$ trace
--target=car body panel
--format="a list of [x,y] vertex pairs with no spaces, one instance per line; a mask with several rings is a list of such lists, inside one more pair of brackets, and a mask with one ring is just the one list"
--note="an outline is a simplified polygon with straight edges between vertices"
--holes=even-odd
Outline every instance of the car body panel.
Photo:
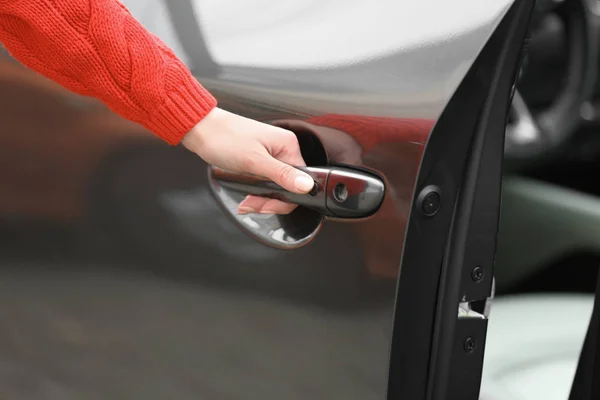
[[[340,136],[348,135],[362,147],[361,159],[350,162],[372,168],[389,180],[389,195],[381,213],[369,220],[353,224],[347,228],[377,240],[365,241],[367,263],[370,270],[381,276],[397,276],[404,234],[421,152],[433,125],[476,57],[512,2],[462,2],[458,13],[454,4],[433,1],[414,4],[380,1],[375,4],[360,2],[343,5],[336,1],[319,2],[319,8],[293,1],[280,2],[266,11],[250,2],[224,19],[225,3],[207,1],[156,3],[155,9],[133,0],[124,2],[144,26],[157,34],[177,51],[204,84],[216,94],[221,107],[260,120],[301,120],[313,125],[313,131],[323,131],[321,140],[329,154],[343,154],[350,151],[347,144],[340,152]],[[190,31],[189,27],[178,25],[167,19],[177,6],[185,7],[190,2],[201,36],[188,41],[208,50],[208,60],[198,60],[188,57],[195,50],[187,48],[178,35]],[[220,70],[216,76],[203,74],[203,62],[218,64]],[[420,22],[424,11],[433,7],[438,11],[426,23]],[[355,29],[366,21],[377,21],[365,29]],[[455,19],[447,19],[444,14],[451,11],[460,16]],[[310,31],[298,29],[310,24]],[[387,232],[383,235],[372,235],[376,232]]]
[[[230,87],[241,95],[251,96],[254,100],[292,107],[298,111],[311,110],[312,114],[337,113],[404,118],[436,119],[488,38],[512,2],[472,1],[456,4],[432,0],[412,4],[383,0],[372,3],[358,1],[347,4],[332,0],[320,2],[318,7],[292,0],[281,2],[266,10],[252,5],[258,1],[247,3],[238,12],[222,17],[230,7],[225,2],[193,1],[190,9],[196,13],[196,21],[203,36],[193,39],[198,47],[207,47],[210,60],[195,60],[188,56],[194,49],[187,50],[178,37],[178,31],[186,33],[190,28],[169,21],[169,9],[162,0],[155,0],[152,7],[146,2],[127,0],[125,4],[145,27],[158,35],[182,57],[199,77],[203,78],[203,63],[213,61],[223,69],[218,85],[226,90]],[[437,11],[423,21],[423,16],[429,8]],[[447,12],[453,12],[457,18],[446,18]],[[188,1],[170,3],[173,8]],[[312,29],[300,29],[308,24]],[[202,83],[212,83],[204,78]],[[287,19],[280,14],[290,15]]]
[[32,219],[73,222],[82,220],[88,211],[86,191],[105,159],[115,150],[131,143],[139,144],[151,141],[159,141],[138,125],[124,120],[97,103],[67,92],[54,83],[22,67],[5,56],[0,61],[0,103],[2,123],[0,127],[0,189],[4,195],[0,197],[0,214],[2,219]]

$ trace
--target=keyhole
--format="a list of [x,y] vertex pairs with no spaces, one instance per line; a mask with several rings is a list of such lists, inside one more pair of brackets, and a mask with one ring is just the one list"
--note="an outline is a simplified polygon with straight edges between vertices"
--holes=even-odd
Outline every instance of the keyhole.
[[335,199],[339,202],[343,202],[347,200],[348,194],[347,186],[346,185],[342,183],[338,183],[334,188],[333,194]]

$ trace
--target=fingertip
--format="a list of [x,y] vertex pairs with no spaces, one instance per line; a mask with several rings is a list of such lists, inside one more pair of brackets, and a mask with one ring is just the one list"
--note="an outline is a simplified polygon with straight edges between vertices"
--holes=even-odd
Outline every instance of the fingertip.
[[261,210],[264,205],[268,200],[264,198],[252,195],[248,195],[238,206],[238,214],[243,215],[257,213]]
[[238,209],[238,214],[241,215],[245,215],[258,212],[254,209],[254,208],[242,206],[239,206]]
[[309,175],[302,173],[295,178],[294,184],[296,189],[296,190],[302,193],[306,193],[310,192],[313,188],[315,183],[313,179]]
[[259,212],[262,214],[267,214],[285,215],[289,214],[296,209],[297,205],[283,202],[276,200],[271,200],[265,203]]

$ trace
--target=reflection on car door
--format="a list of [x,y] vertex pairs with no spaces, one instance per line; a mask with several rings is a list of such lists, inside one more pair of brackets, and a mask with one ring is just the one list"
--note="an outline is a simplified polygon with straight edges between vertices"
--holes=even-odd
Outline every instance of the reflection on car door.
[[[6,209],[2,233],[6,240],[1,282],[7,325],[2,342],[7,397],[21,398],[152,399],[176,398],[400,399],[477,399],[486,321],[481,305],[491,295],[504,123],[532,1],[464,2],[328,1],[166,1],[153,10],[146,2],[124,1],[142,23],[176,49],[204,85],[215,94],[222,108],[295,131],[308,167],[345,168],[382,181],[386,194],[376,213],[366,218],[322,218],[318,210],[302,207],[287,217],[265,215],[238,217],[228,212],[244,197],[244,192],[224,198],[212,195],[219,185],[209,179],[206,165],[194,155],[143,138],[126,125],[107,125],[111,138],[93,157],[74,190],[81,212],[67,220],[23,211],[17,216]],[[346,180],[341,187],[324,185],[324,196],[343,205],[346,198],[360,198],[366,191],[360,180]],[[59,171],[24,183],[35,203],[45,200],[35,192],[41,183],[64,182],[66,174]],[[268,246],[248,234],[249,227],[286,245]],[[32,160],[41,171],[53,160]],[[26,153],[34,140],[14,148]]]

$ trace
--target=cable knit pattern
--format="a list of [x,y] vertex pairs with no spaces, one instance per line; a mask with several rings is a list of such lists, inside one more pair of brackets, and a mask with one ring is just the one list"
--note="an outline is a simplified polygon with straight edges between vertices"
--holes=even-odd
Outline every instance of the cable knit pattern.
[[216,106],[216,99],[198,83],[189,70],[161,40],[146,30],[118,0],[0,0],[0,40],[11,54],[24,65],[58,83],[76,93],[97,98],[121,116],[141,124],[169,143],[175,144],[212,109]]

